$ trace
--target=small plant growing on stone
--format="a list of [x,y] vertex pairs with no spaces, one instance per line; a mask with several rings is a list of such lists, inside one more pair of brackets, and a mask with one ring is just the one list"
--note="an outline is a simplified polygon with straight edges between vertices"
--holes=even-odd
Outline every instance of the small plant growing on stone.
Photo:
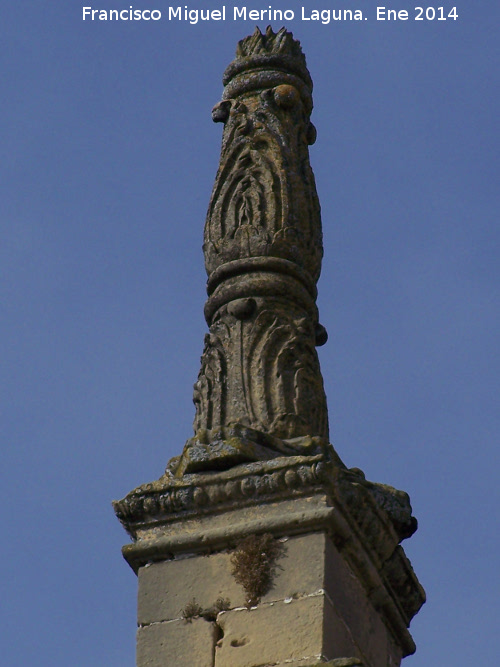
[[283,545],[272,537],[271,533],[261,535],[251,535],[241,541],[231,557],[232,573],[237,583],[243,586],[246,593],[246,604],[249,609],[259,603],[261,598],[271,589],[276,567],[276,562],[283,550]]
[[203,610],[201,606],[196,602],[194,597],[190,602],[188,602],[182,611],[182,616],[186,622],[191,622],[192,619],[198,617],[202,614]]
[[202,611],[202,615],[206,620],[215,621],[219,613],[230,609],[230,599],[226,598],[219,597],[211,607],[207,609]]

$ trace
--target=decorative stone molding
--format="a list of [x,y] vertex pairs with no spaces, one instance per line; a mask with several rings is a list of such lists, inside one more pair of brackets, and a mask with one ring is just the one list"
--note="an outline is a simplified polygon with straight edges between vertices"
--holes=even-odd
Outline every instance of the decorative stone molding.
[[306,494],[319,487],[324,477],[329,463],[323,454],[312,456],[288,456],[260,462],[243,464],[218,473],[187,474],[179,478],[167,473],[157,481],[142,486],[128,494],[124,499],[113,503],[115,512],[129,534],[135,538],[141,528],[150,525],[168,523],[181,520],[201,513],[208,514],[226,510],[235,505],[242,507],[270,502],[276,498],[282,499],[295,497]]

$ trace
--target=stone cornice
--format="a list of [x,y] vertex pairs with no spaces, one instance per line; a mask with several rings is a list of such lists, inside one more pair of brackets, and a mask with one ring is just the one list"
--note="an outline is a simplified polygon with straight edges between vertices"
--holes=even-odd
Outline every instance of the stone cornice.
[[321,487],[323,478],[329,478],[331,463],[321,454],[314,456],[284,456],[270,460],[243,464],[218,473],[186,474],[179,478],[167,473],[157,481],[143,485],[132,491],[123,500],[112,503],[116,514],[129,534],[135,539],[139,531],[147,526],[161,525],[203,514],[225,511],[236,504],[240,507],[269,502],[276,498],[283,499],[299,496]]

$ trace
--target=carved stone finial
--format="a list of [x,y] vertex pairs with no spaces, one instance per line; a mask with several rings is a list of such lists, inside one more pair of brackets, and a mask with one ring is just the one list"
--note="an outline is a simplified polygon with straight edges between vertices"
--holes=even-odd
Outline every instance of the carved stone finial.
[[[316,134],[310,122],[312,86],[299,43],[284,29],[275,34],[269,27],[264,35],[258,31],[238,44],[237,57],[225,71],[223,100],[213,109],[213,120],[224,123],[221,158],[206,220],[204,250],[208,277],[205,316],[209,326],[194,395],[195,408],[194,437],[187,441],[182,455],[171,459],[162,478],[134,489],[122,500],[114,502],[115,512],[134,541],[123,548],[124,558],[139,575],[138,665],[169,663],[173,654],[178,666],[219,662],[232,665],[236,650],[239,664],[253,664],[257,650],[259,664],[284,664],[294,658],[335,667],[398,664],[416,649],[407,627],[426,597],[399,543],[417,529],[407,494],[388,486],[369,482],[358,468],[347,469],[328,442],[327,406],[315,346],[326,342],[326,331],[319,322],[315,299],[322,255],[320,210],[307,149]],[[286,641],[261,640],[265,624],[287,628]],[[208,622],[207,634],[186,633],[186,624]],[[193,658],[191,638],[202,639],[204,659]],[[251,629],[240,612],[242,604],[253,607]],[[175,587],[184,594],[182,606],[176,606]],[[304,613],[312,632],[302,633]],[[217,581],[206,591],[215,571]],[[308,576],[296,578],[305,566]],[[352,609],[360,610],[353,621]]]
[[257,26],[252,35],[246,37],[239,42],[237,46],[236,53],[237,58],[246,58],[259,55],[283,55],[295,58],[301,62],[304,67],[306,66],[305,57],[302,51],[299,41],[293,38],[293,34],[289,32],[283,27],[275,34],[269,25],[264,35]]
[[205,314],[210,331],[206,337],[200,372],[194,391],[196,414],[194,423],[195,437],[188,441],[176,474],[229,467],[242,462],[310,451],[311,438],[325,445],[328,441],[328,422],[326,400],[315,346],[326,342],[326,330],[320,325],[315,301],[323,251],[320,211],[313,173],[309,163],[308,147],[317,135],[310,121],[312,83],[299,42],[283,28],[275,34],[269,26],[264,35],[259,30],[239,43],[235,59],[226,69],[223,80],[225,87],[222,100],[212,111],[214,121],[224,123],[220,163],[207,215],[203,247],[208,278]]
[[283,28],[275,34],[269,25],[264,35],[257,27],[254,33],[239,42],[236,52],[236,58],[227,68],[223,77],[223,82],[226,87],[224,94],[224,98],[232,97],[243,82],[244,77],[246,87],[258,81],[262,82],[263,78],[254,72],[259,69],[265,70],[268,81],[278,77],[278,73],[301,93],[309,112],[313,109],[311,96],[313,85],[299,41],[293,38],[293,34]]

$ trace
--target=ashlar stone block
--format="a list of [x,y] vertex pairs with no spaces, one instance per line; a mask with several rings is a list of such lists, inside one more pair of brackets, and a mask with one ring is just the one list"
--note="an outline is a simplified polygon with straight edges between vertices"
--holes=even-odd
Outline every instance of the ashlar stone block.
[[333,603],[336,610],[349,628],[352,637],[357,646],[361,647],[367,663],[376,667],[381,666],[386,667],[390,641],[389,632],[361,584],[330,539],[325,538],[325,589]]
[[317,655],[330,659],[346,656],[361,656],[366,667],[376,667],[401,664],[401,650],[396,646],[373,601],[329,536],[322,531],[280,538],[281,554],[277,561],[271,588],[262,598],[256,609],[246,610],[246,593],[233,576],[232,549],[204,555],[197,554],[150,564],[139,568],[138,624],[154,628],[139,636],[160,643],[161,651],[176,656],[178,648],[192,632],[195,638],[201,626],[206,631],[210,624],[204,619],[195,618],[190,624],[182,620],[190,603],[195,602],[204,612],[213,608],[218,599],[225,600],[229,612],[220,614],[217,631],[224,635],[217,648],[217,667],[238,667],[252,664],[255,659],[294,661]]
[[[181,618],[186,605],[194,599],[204,609],[211,608],[219,597],[228,600],[230,608],[245,606],[245,593],[242,587],[237,584],[232,573],[231,550],[207,555],[197,555],[150,564],[139,569],[138,624],[147,624]],[[263,603],[306,596],[324,588],[325,576],[324,558],[327,538],[322,532],[281,539],[282,554],[278,561],[275,575],[271,589],[262,599]]]
[[157,623],[139,628],[137,635],[137,667],[214,667],[214,650],[217,637],[217,629],[214,623],[201,618],[197,618],[189,621],[179,620],[161,623]]
[[244,592],[231,575],[230,555],[226,552],[202,556],[198,555],[177,560],[170,560],[151,564],[141,568],[138,573],[139,583],[138,606],[138,624],[144,624],[181,618],[187,604],[194,600],[204,609],[212,607],[218,598],[229,599],[231,606],[244,606]]
[[257,667],[272,664],[306,664],[307,659],[311,663],[336,655],[357,655],[356,651],[347,629],[335,612],[330,602],[323,593],[304,598],[263,604],[249,610],[239,609],[221,613],[218,618],[218,623],[224,636],[217,643],[215,658],[215,667]]

